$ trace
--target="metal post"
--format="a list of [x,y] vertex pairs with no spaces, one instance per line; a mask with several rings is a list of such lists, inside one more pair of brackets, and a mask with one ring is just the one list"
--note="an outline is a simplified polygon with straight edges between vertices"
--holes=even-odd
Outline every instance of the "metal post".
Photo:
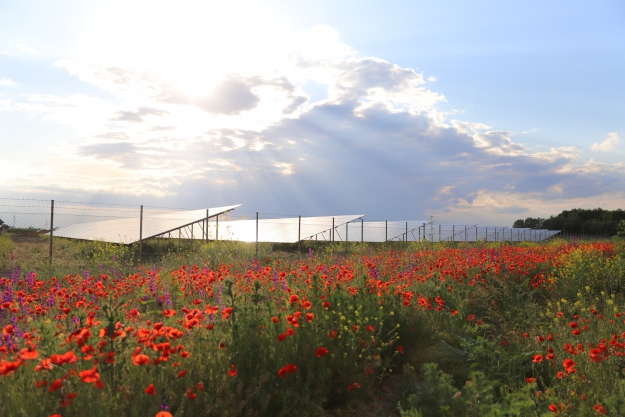
[[219,232],[218,234],[219,228],[219,215],[217,215],[216,218],[216,239],[218,242],[219,238]]
[[348,222],[346,222],[346,236],[345,240],[346,244],[346,248],[347,248],[348,238]]
[[330,240],[333,241],[334,241],[334,235],[335,223],[335,219],[333,216],[332,221],[332,230],[330,236]]
[[452,241],[455,242],[455,225],[452,225]]
[[298,218],[298,251],[301,255],[301,214]]
[[361,218],[361,243],[364,242],[364,220],[365,219]]
[[143,214],[143,205],[141,205],[140,208],[140,223],[139,250],[139,260],[141,263],[142,255],[142,234]]
[[388,241],[388,222],[386,219],[385,224],[385,241]]
[[441,240],[441,224],[439,224],[439,229],[438,238],[438,242],[442,241]]
[[208,242],[208,236],[209,218],[209,211],[207,208],[206,213],[206,224],[205,231],[206,229],[205,236],[205,241]]
[[406,222],[406,233],[405,231],[406,240],[404,241],[408,242],[408,222]]
[[49,250],[49,262],[51,265],[52,261],[53,253],[53,232],[54,228],[53,224],[54,214],[54,200],[51,200],[51,208],[50,229]]
[[478,227],[476,224],[475,229],[476,227],[476,234],[475,241],[477,244],[478,238]]
[[464,238],[465,244],[467,241],[467,226],[465,226]]
[[258,259],[258,227],[259,219],[258,221],[259,216],[257,211],[256,214],[256,249],[255,247],[256,253],[256,259]]

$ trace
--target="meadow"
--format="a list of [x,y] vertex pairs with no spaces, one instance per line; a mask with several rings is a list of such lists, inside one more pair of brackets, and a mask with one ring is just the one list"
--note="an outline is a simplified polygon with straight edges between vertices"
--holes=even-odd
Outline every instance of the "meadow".
[[481,242],[476,244],[391,243],[382,245],[302,243],[307,252],[299,255],[293,247],[262,245],[255,261],[253,245],[229,242],[146,244],[144,258],[139,262],[132,247],[57,239],[53,264],[48,264],[47,245],[35,242],[14,242],[8,234],[0,235],[0,329],[0,415],[7,416],[306,416],[572,416],[625,415],[625,241],[586,242],[554,240],[544,243]]

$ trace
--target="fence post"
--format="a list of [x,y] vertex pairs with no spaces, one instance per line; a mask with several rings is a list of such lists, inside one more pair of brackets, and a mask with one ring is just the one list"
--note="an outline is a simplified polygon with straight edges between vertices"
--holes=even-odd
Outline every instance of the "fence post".
[[205,241],[208,242],[208,236],[209,218],[209,211],[207,208],[206,213],[206,222],[205,231]]
[[54,214],[54,200],[51,200],[51,208],[50,229],[49,250],[49,261],[50,265],[52,263],[53,255],[53,232],[54,228],[53,224]]
[[388,241],[388,222],[386,219],[385,224],[385,241]]
[[408,242],[408,222],[406,222],[406,230],[405,235],[406,233],[406,240],[404,241]]
[[438,236],[438,242],[442,241],[441,240],[441,224],[439,224],[438,233],[439,231]]
[[142,233],[143,213],[143,205],[141,205],[140,208],[140,227],[139,246],[139,260],[141,263],[142,255]]
[[346,236],[345,240],[346,244],[346,250],[347,252],[348,242],[348,223],[350,222],[346,222]]
[[330,237],[330,239],[333,243],[334,239],[335,222],[335,219],[333,216],[332,221],[332,229]]
[[365,219],[361,218],[361,243],[365,242],[364,241],[364,220]]
[[452,242],[455,242],[455,225],[452,225]]
[[255,249],[256,253],[256,259],[258,259],[258,233],[259,215],[257,211],[256,214],[256,245]]
[[298,218],[298,251],[301,255],[301,214]]
[[464,238],[465,244],[467,241],[467,227],[465,224]]
[[219,215],[217,215],[216,218],[216,241],[220,240],[219,239]]

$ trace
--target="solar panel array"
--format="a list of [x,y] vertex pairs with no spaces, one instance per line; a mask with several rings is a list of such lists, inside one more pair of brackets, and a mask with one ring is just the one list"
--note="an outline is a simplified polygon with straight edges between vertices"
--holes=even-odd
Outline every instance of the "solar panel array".
[[234,205],[195,210],[162,211],[171,209],[155,207],[138,210],[137,206],[110,207],[122,205],[103,204],[95,209],[83,203],[79,206],[64,204],[51,211],[51,206],[39,205],[12,206],[22,209],[40,208],[41,213],[30,213],[20,212],[0,213],[0,218],[13,227],[43,229],[39,233],[47,232],[53,222],[54,236],[85,240],[94,240],[114,243],[129,244],[156,237],[163,238],[201,240],[223,240],[249,242],[294,243],[304,240],[344,242],[427,241],[436,242],[519,241],[540,242],[557,234],[561,231],[485,226],[474,224],[441,224],[426,220],[394,221],[367,221],[364,214],[327,216],[283,216],[233,211],[242,205]]

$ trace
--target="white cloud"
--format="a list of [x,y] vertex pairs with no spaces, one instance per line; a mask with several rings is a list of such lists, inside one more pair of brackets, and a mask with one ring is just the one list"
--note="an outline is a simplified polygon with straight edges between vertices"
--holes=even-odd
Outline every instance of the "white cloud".
[[589,148],[594,151],[605,152],[609,152],[614,150],[622,141],[622,140],[619,136],[618,132],[610,132],[607,137],[603,142],[599,143],[595,143]]
[[[409,206],[414,213],[430,213],[454,220],[454,215],[484,219],[488,223],[527,211],[557,196],[559,203],[546,204],[551,209],[609,194],[610,190],[625,189],[622,165],[579,161],[581,151],[574,147],[559,147],[542,153],[514,141],[516,133],[471,121],[448,120],[453,115],[438,109],[446,96],[426,88],[433,78],[376,57],[362,56],[343,42],[336,30],[323,24],[302,32],[294,30],[261,1],[154,3],[150,19],[142,18],[147,2],[101,2],[76,54],[55,62],[55,66],[103,91],[101,95],[57,95],[34,94],[6,99],[0,95],[0,110],[19,112],[41,124],[43,132],[51,124],[63,127],[63,141],[34,151],[24,146],[23,153],[37,161],[37,168],[12,178],[0,174],[0,187],[18,183],[22,189],[53,188],[59,190],[158,196],[208,195],[218,200],[277,205],[273,209],[288,212],[299,204],[314,210],[351,212],[354,207],[372,207],[372,211],[402,215]],[[322,86],[328,97],[312,102],[304,87],[309,83]]]
[[28,54],[35,55],[42,55],[44,54],[40,51],[34,48],[23,44],[18,44],[20,45],[17,45],[22,51]]
[[2,55],[13,56],[13,54],[9,52],[5,51],[1,51],[0,49],[0,54]]
[[11,86],[15,85],[15,82],[8,78],[0,78],[0,86]]

